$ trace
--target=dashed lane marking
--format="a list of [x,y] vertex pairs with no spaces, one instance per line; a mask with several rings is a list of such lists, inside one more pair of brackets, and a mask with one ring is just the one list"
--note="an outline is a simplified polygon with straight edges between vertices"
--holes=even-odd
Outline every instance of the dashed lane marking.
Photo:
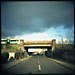
[[38,67],[39,65],[39,71],[41,71],[41,67],[39,63]]

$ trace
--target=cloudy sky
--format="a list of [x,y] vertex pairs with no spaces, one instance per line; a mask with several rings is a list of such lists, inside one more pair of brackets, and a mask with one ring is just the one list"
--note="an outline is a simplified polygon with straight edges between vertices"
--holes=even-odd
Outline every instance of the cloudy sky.
[[73,3],[68,1],[69,2],[63,1],[64,2],[60,1],[59,2],[57,1],[46,1],[48,2],[41,1],[43,2],[39,1],[38,2],[36,1],[29,2],[25,1],[27,2],[23,2],[19,1],[21,2],[2,2],[1,5],[1,30],[2,36],[3,38],[8,37],[24,38],[25,39],[40,39],[61,38],[61,37],[57,35],[61,35],[64,38],[68,37],[72,39],[74,38],[74,5]]

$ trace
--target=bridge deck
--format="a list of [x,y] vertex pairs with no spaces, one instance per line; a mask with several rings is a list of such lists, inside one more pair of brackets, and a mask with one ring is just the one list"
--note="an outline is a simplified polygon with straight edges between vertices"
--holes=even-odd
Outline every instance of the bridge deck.
[[32,44],[34,45],[30,44],[32,45],[23,45],[26,46],[53,46],[50,44],[40,44],[42,45],[38,44]]

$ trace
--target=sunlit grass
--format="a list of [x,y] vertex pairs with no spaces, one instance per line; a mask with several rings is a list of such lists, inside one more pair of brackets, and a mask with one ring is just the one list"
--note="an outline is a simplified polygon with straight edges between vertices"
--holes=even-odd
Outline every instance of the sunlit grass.
[[5,49],[10,50],[19,50],[20,49],[20,45],[11,45],[3,47],[3,44],[1,49],[4,50],[4,49],[7,50]]

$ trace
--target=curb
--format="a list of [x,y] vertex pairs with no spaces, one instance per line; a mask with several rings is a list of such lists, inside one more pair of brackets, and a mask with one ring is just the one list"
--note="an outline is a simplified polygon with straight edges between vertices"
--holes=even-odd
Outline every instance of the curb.
[[67,68],[71,70],[72,71],[74,71],[75,67],[74,68],[75,65],[69,64],[68,63],[57,60],[50,58],[49,59],[51,60]]

